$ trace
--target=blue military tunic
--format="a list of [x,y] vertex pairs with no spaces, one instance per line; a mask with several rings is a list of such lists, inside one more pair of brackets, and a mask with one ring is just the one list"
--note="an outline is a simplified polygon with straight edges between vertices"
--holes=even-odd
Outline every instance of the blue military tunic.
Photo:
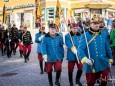
[[101,32],[103,32],[108,38],[109,33],[107,28],[105,27],[103,28],[101,28]]
[[[93,68],[94,66],[95,72],[97,72],[102,71],[108,68],[109,62],[110,61],[112,61],[112,53],[110,47],[110,43],[109,45],[108,39],[104,32],[102,31],[100,31],[96,38],[88,45],[89,47],[90,55],[90,59],[91,57],[94,61]],[[84,64],[85,60],[88,58],[89,58],[87,49],[86,44],[86,42],[84,34],[83,34],[81,38],[80,45],[79,43],[78,50],[78,56],[82,63],[84,62],[83,69],[84,72],[92,72],[92,70],[90,66],[87,64],[85,62]],[[86,35],[88,42],[92,39],[92,36],[93,38],[95,34],[91,33],[93,32],[88,31],[86,34]]]
[[104,33],[107,38],[109,43],[110,43],[110,36],[107,28],[105,27],[103,28],[101,28],[101,32]]
[[71,41],[70,38],[70,34],[74,43],[74,45],[77,49],[78,47],[78,46],[80,39],[81,35],[80,37],[80,33],[76,33],[76,35],[74,35],[71,31],[69,36],[69,32],[65,37],[65,43],[67,47],[67,58],[65,58],[69,61],[77,61],[75,54],[71,51],[73,50],[71,50],[73,46]]
[[58,34],[54,37],[51,37],[49,33],[48,34],[47,33],[43,39],[42,44],[42,53],[43,57],[45,55],[47,55],[47,62],[56,62],[57,60],[61,61],[63,59],[64,55],[63,42],[63,41],[62,37]]
[[40,32],[36,34],[35,37],[35,41],[37,44],[37,53],[41,53],[41,46],[42,40],[37,39],[42,35],[46,36],[45,35],[45,33],[41,34],[41,32]]

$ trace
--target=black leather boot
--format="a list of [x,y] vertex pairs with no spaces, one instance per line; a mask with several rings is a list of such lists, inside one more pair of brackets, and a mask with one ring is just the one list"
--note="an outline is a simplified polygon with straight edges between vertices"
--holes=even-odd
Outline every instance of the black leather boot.
[[29,62],[29,57],[30,53],[29,51],[27,54],[27,59]]
[[39,61],[40,68],[41,70],[40,74],[43,74],[43,62],[41,61]]
[[20,55],[21,59],[23,55],[23,51],[21,50],[20,50]]
[[27,56],[25,54],[24,57],[25,63],[27,63]]
[[82,86],[81,81],[80,83],[80,79],[82,74],[82,70],[78,70],[76,76],[76,84],[80,86]]
[[52,77],[52,73],[48,73],[48,74],[49,86],[53,86]]
[[56,78],[55,85],[60,86],[61,86],[59,81],[61,73],[60,69],[59,71],[56,71]]
[[73,86],[73,72],[68,72],[68,75],[70,86]]

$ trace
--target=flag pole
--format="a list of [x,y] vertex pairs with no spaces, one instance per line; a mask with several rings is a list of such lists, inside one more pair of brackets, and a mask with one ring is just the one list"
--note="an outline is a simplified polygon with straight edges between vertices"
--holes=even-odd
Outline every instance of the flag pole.
[[41,19],[39,20],[40,22],[40,26],[41,24],[40,29],[42,26],[42,16],[41,9],[40,0],[37,0],[37,18]]
[[[63,16],[66,26],[66,27],[68,30],[68,34],[69,34],[72,45],[74,46],[74,43],[71,35],[69,31],[71,30],[69,29],[68,28],[67,23],[65,18],[64,15],[64,14],[61,15]],[[75,53],[78,64],[80,63],[77,53],[76,55]]]

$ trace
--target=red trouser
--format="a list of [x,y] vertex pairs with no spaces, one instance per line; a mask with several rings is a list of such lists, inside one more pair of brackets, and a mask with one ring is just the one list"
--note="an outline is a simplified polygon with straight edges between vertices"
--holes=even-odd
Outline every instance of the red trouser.
[[38,59],[39,61],[43,61],[42,54],[40,53],[38,53]]
[[73,72],[75,64],[77,64],[77,65],[78,70],[82,70],[82,63],[79,63],[79,65],[77,61],[69,61],[68,64],[68,70],[69,72]]
[[16,49],[17,49],[17,48],[19,44],[19,42],[13,42],[13,48]]
[[0,47],[1,49],[2,45],[0,42]]
[[3,50],[5,47],[6,47],[4,43],[1,43],[0,46]]
[[18,45],[19,46],[19,50],[23,50],[23,46],[20,42]]
[[101,86],[106,86],[108,78],[108,69],[105,70],[100,72],[94,73],[86,73],[87,85],[88,86],[94,86],[94,85],[96,81],[96,80],[100,79],[104,79],[101,81]]
[[62,69],[62,61],[57,61],[55,62],[46,62],[46,71],[47,73],[51,73],[52,71],[52,66],[54,65],[55,70],[57,71],[61,71]]
[[23,51],[24,55],[30,54],[31,50],[31,45],[24,45],[23,47]]

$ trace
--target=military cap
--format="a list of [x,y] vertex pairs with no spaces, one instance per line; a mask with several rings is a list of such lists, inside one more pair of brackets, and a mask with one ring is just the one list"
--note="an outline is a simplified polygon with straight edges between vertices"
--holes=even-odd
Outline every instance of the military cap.
[[24,25],[24,29],[27,29],[26,25],[25,27]]
[[50,24],[49,27],[49,29],[54,28],[56,28],[56,24]]
[[78,24],[76,23],[72,23],[71,26],[71,28],[78,28]]
[[101,22],[97,19],[99,18],[95,18],[90,20],[90,25],[92,23],[99,24]]

